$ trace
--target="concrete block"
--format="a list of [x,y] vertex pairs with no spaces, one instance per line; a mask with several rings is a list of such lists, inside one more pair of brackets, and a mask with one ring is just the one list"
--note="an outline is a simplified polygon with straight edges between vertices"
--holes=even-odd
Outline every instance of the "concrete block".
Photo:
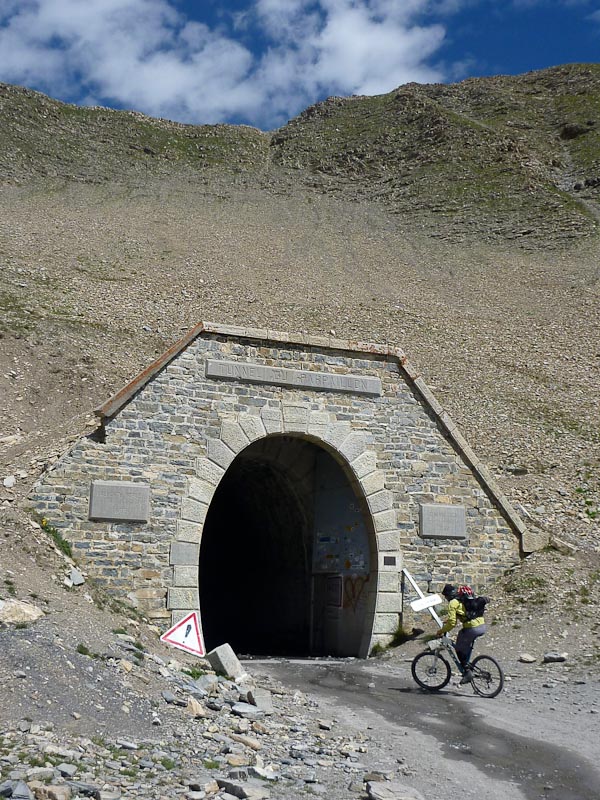
[[377,468],[377,456],[375,452],[367,450],[360,454],[351,462],[351,466],[356,475],[360,479],[362,479]]
[[402,596],[400,593],[384,592],[380,592],[377,599],[377,613],[399,613],[402,609]]
[[199,523],[204,523],[208,509],[208,505],[189,498],[183,498],[181,505],[181,516],[182,520]]
[[390,510],[385,510],[374,514],[373,517],[374,525],[376,533],[392,530],[396,529],[396,511],[392,509]]
[[261,418],[257,415],[243,414],[239,416],[239,423],[245,434],[250,442],[257,440],[266,436],[266,430]]
[[339,448],[340,453],[351,463],[367,449],[366,436],[361,432],[356,432],[350,434],[342,443]]
[[379,591],[384,592],[399,592],[400,588],[400,578],[398,573],[390,571],[391,572],[380,572],[378,579],[378,583]]
[[205,322],[203,328],[207,331],[219,334],[233,336],[246,336],[246,328],[241,326],[236,326],[210,322]]
[[198,585],[198,566],[173,566],[173,587],[179,587],[196,588]]
[[200,544],[202,532],[202,526],[200,523],[185,521],[187,520],[177,520],[176,525],[176,542],[186,542]]
[[306,432],[310,435],[322,440],[324,439],[328,427],[331,423],[329,414],[324,412],[313,412],[315,411],[309,413],[309,415]]
[[198,458],[196,464],[196,470],[198,479],[206,481],[216,487],[225,473],[225,469],[218,464],[207,458]]
[[393,496],[391,492],[386,490],[382,490],[367,497],[368,506],[372,514],[374,514],[392,509],[393,500]]
[[209,504],[214,494],[216,488],[214,484],[207,481],[194,478],[190,478],[188,482],[188,494],[190,498],[206,504]]
[[375,614],[373,634],[376,635],[393,634],[397,629],[399,622],[399,613],[378,613]]
[[522,548],[525,553],[533,552],[541,549],[547,545],[549,541],[549,534],[538,528],[528,528],[522,535],[521,541],[522,543]]
[[261,419],[264,425],[267,434],[282,432],[283,428],[281,412],[276,409],[268,408],[263,408],[261,411]]
[[364,493],[368,496],[380,491],[384,488],[385,482],[385,475],[383,471],[379,470],[375,470],[367,475],[367,476],[361,479],[360,484]]
[[307,335],[307,344],[313,347],[324,348],[329,348],[329,337],[322,335]]
[[255,338],[267,340],[269,337],[269,332],[267,328],[263,328],[247,327],[246,330],[246,336],[251,338]]
[[284,431],[295,431],[306,432],[308,423],[308,405],[286,404],[282,406]]
[[377,538],[377,547],[380,552],[398,551],[400,548],[400,532],[397,530],[385,530],[387,531],[382,531],[376,534]]
[[323,439],[333,447],[338,449],[351,432],[351,426],[349,422],[339,422],[341,423],[330,424],[323,435]]
[[266,337],[270,340],[274,340],[278,342],[289,342],[291,337],[289,332],[278,331],[270,329],[267,330],[268,336]]
[[236,679],[244,676],[246,672],[229,644],[225,643],[207,653],[206,658],[215,672]]

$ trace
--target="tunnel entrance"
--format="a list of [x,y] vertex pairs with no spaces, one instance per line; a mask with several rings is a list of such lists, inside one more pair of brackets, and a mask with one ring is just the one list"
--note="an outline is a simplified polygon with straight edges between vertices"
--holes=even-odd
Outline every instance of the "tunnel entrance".
[[266,655],[358,655],[366,617],[370,557],[366,507],[351,486],[342,467],[324,448],[301,437],[278,435],[265,438],[248,446],[231,464],[213,496],[203,529],[199,568],[200,607],[205,644],[208,650],[228,641],[239,654]]

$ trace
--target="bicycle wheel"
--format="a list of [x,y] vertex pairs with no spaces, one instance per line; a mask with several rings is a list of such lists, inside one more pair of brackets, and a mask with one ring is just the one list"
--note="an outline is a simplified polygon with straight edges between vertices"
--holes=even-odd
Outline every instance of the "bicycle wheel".
[[451,676],[451,667],[447,660],[438,652],[424,651],[416,656],[413,660],[411,666],[411,672],[414,679],[420,687],[430,691],[438,691],[447,685]]
[[502,689],[504,684],[504,677],[503,672],[498,662],[490,656],[484,655],[478,655],[472,662],[472,679],[471,683],[474,690],[478,695],[488,698],[492,698],[498,695]]

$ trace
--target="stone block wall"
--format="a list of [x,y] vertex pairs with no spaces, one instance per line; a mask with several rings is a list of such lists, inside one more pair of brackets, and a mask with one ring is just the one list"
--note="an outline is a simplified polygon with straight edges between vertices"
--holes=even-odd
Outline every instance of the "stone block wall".
[[[412,380],[398,359],[381,352],[362,351],[315,339],[306,343],[281,341],[261,331],[222,333],[202,331],[110,417],[103,420],[102,435],[82,438],[42,479],[31,498],[32,503],[72,544],[76,558],[108,591],[131,602],[156,621],[169,622],[198,607],[197,569],[202,527],[214,488],[239,451],[258,438],[281,433],[305,437],[324,445],[342,465],[369,509],[374,570],[381,552],[401,553],[401,562],[423,586],[435,591],[447,580],[467,582],[482,590],[519,558],[520,535],[478,470],[466,459],[457,434],[455,438],[420,380]],[[339,375],[357,375],[381,379],[382,395],[375,396],[206,377],[207,360],[235,362]],[[138,482],[150,486],[150,516],[146,522],[102,521],[89,519],[90,483],[95,480]],[[387,641],[398,625],[402,602],[399,569],[373,574],[373,621],[369,644]],[[466,537],[423,539],[420,529],[420,505],[437,503],[465,507]]]

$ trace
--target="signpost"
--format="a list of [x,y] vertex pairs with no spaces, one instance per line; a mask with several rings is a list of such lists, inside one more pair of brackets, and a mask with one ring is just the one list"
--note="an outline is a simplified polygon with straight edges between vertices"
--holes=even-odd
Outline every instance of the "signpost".
[[428,610],[429,612],[440,628],[444,627],[441,619],[434,609],[433,606],[442,602],[438,595],[432,595],[426,596],[422,591],[412,576],[406,568],[403,568],[402,571],[406,578],[410,583],[415,591],[419,595],[419,599],[414,601],[410,604],[413,611]]
[[194,611],[176,624],[160,637],[160,640],[194,655],[205,656],[205,649],[197,612]]

